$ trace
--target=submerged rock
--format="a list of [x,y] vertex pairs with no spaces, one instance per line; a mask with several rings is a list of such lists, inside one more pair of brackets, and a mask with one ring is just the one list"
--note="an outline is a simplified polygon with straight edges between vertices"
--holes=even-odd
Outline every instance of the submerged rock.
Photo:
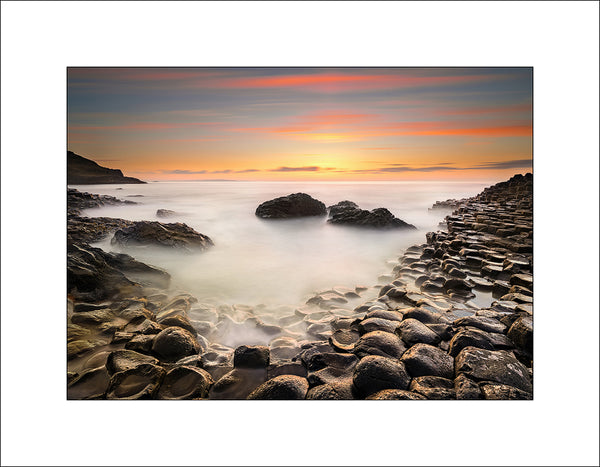
[[330,217],[327,222],[334,224],[349,225],[360,227],[368,227],[380,229],[392,229],[396,228],[409,229],[416,229],[416,227],[397,218],[386,208],[376,208],[371,211],[360,209],[357,204],[350,201],[343,201],[330,207],[329,212]]
[[313,198],[309,195],[304,193],[297,193],[277,198],[264,202],[258,206],[255,212],[256,216],[267,219],[276,219],[315,216],[322,216],[326,215],[326,208],[324,203]]

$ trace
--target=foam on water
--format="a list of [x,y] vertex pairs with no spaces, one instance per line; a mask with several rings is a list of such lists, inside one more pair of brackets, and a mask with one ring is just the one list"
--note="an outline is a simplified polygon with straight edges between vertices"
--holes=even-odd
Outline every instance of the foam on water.
[[[198,254],[179,254],[152,248],[118,249],[107,239],[97,245],[108,251],[120,251],[130,254],[141,261],[166,269],[172,276],[174,286],[195,295],[200,301],[214,301],[219,303],[256,305],[262,303],[272,306],[280,304],[299,305],[316,292],[338,286],[375,285],[378,275],[390,272],[392,267],[385,261],[397,259],[410,245],[425,243],[425,233],[436,229],[448,211],[428,211],[434,201],[472,196],[480,192],[490,182],[263,182],[205,181],[201,182],[156,182],[143,185],[98,185],[72,186],[82,191],[113,196],[141,203],[136,205],[114,206],[86,210],[83,215],[115,217],[133,220],[157,220],[161,222],[183,222],[211,238],[216,245],[208,251]],[[261,220],[254,215],[256,207],[264,201],[296,192],[305,192],[329,205],[348,199],[357,203],[363,209],[386,207],[397,217],[416,226],[418,231],[374,231],[327,224],[325,217],[287,220]],[[167,209],[177,212],[175,216],[167,219],[155,217],[157,209]]]

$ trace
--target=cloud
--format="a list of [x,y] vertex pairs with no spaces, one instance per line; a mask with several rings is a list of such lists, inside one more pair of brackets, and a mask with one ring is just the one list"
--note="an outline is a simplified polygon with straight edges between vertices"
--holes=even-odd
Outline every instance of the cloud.
[[515,160],[494,162],[485,162],[481,164],[469,167],[453,167],[451,162],[441,162],[435,165],[422,167],[410,166],[403,164],[390,164],[391,166],[382,167],[371,169],[361,169],[349,171],[353,173],[390,173],[413,172],[424,172],[451,171],[474,170],[501,170],[506,169],[529,168],[532,164],[532,159],[519,159]]
[[178,122],[174,123],[158,122],[137,122],[135,123],[131,123],[116,125],[88,125],[72,124],[68,126],[68,131],[71,132],[103,130],[136,130],[149,131],[184,128],[191,128],[205,126],[221,125],[223,122]]
[[471,168],[474,169],[504,169],[523,168],[527,168],[532,166],[532,159],[520,159],[516,160],[512,160],[499,162],[485,162],[479,165]]
[[216,174],[221,174],[230,173],[234,172],[230,169],[226,169],[224,170],[218,170],[209,172],[207,173]]
[[176,169],[172,170],[163,170],[162,173],[169,174],[204,174],[209,173],[208,171],[204,170],[197,171],[185,170]]
[[274,172],[299,172],[303,171],[308,172],[318,171],[323,169],[317,166],[294,167],[287,167],[283,166],[285,167],[281,167],[274,169],[269,169],[269,171]]
[[246,169],[244,170],[240,170],[234,172],[236,173],[245,173],[256,172],[261,171],[258,169]]

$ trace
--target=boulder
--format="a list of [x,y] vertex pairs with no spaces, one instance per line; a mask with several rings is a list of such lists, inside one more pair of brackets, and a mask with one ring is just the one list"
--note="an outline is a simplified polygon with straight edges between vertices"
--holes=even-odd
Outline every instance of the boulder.
[[306,399],[311,400],[351,400],[355,398],[354,393],[354,387],[351,379],[343,379],[345,380],[338,381],[328,384],[323,384],[312,388],[307,392]]
[[199,233],[185,224],[181,223],[173,223],[165,224],[153,221],[139,221],[128,227],[116,231],[110,243],[122,246],[144,246],[149,245],[179,249],[187,251],[203,251],[214,245],[211,239],[207,236]]
[[358,364],[355,369],[353,377],[353,383],[359,393],[363,398],[382,390],[387,389],[407,389],[411,379],[406,370],[403,363],[399,362],[395,359],[375,355],[371,355],[363,358]]
[[152,348],[154,353],[165,359],[174,361],[189,355],[199,354],[200,349],[200,345],[191,333],[180,327],[174,326],[165,329],[155,336]]
[[506,331],[506,326],[497,319],[489,318],[481,316],[468,316],[457,319],[453,322],[454,326],[460,327],[469,326],[474,327],[486,332],[503,333]]
[[459,374],[454,380],[454,387],[457,399],[462,400],[475,400],[482,399],[482,394],[478,384],[474,381],[463,374]]
[[420,394],[409,391],[397,389],[385,389],[367,397],[366,400],[425,400],[426,398]]
[[530,392],[524,391],[515,387],[501,384],[485,383],[481,383],[481,390],[484,399],[491,400],[532,400],[534,395]]
[[438,344],[441,340],[439,335],[427,327],[426,325],[415,319],[409,318],[402,321],[398,327],[397,332],[405,344],[410,347],[411,346],[418,343],[423,343],[433,345]]
[[494,350],[493,342],[489,334],[476,328],[462,328],[451,339],[449,346],[449,354],[454,357],[456,357],[462,349],[470,346],[490,350]]
[[452,357],[442,350],[433,346],[425,344],[416,344],[406,351],[400,360],[404,363],[405,367],[412,377],[425,376],[438,376],[444,378],[453,378],[454,372],[454,361]]
[[267,380],[267,372],[266,368],[258,368],[254,369],[244,368],[235,368],[223,376],[211,387],[209,394],[209,399],[228,400],[244,400],[258,387]]
[[416,229],[416,227],[397,218],[386,208],[378,208],[371,211],[361,209],[354,203],[347,201],[343,201],[331,207],[328,222],[334,224],[383,229]]
[[359,333],[364,334],[378,330],[387,332],[394,333],[396,329],[399,325],[399,322],[380,318],[368,318],[361,321],[358,325]]
[[105,367],[103,366],[85,371],[70,381],[67,387],[67,400],[80,400],[99,399],[104,397],[108,387],[110,377]]
[[302,377],[294,375],[281,375],[267,381],[252,392],[247,398],[250,400],[255,399],[278,400],[293,400],[304,399],[308,390],[308,383],[306,379]]
[[533,354],[533,321],[531,316],[521,316],[512,324],[508,332],[508,336],[516,346],[524,350],[530,354]]
[[237,368],[250,368],[248,369],[262,368],[266,369],[269,365],[270,355],[270,351],[268,347],[264,346],[247,346],[243,345],[236,348],[234,354],[234,367]]
[[321,202],[304,193],[295,193],[264,202],[258,206],[255,212],[256,216],[267,219],[276,219],[291,218],[313,216],[322,216],[326,215],[326,206]]
[[157,365],[147,364],[142,365],[123,371],[114,374],[110,381],[106,397],[109,399],[152,399],[154,398],[165,375],[165,370]]
[[456,393],[454,387],[454,381],[452,380],[435,376],[420,376],[412,379],[409,389],[413,392],[420,394],[430,400],[439,400],[456,399]]
[[189,399],[207,398],[210,387],[213,383],[211,375],[206,371],[200,368],[193,366],[179,366],[170,370],[165,376],[158,393],[158,399],[174,400]]
[[156,216],[161,218],[165,218],[172,217],[176,215],[176,212],[166,209],[158,209],[156,212]]
[[342,352],[351,352],[354,348],[360,337],[360,333],[352,329],[338,329],[330,335],[329,341],[330,345],[336,349]]
[[158,361],[156,358],[139,353],[133,350],[115,350],[109,354],[106,363],[106,367],[110,375],[116,373],[132,369],[144,364],[158,365]]
[[455,360],[455,371],[457,378],[461,373],[476,381],[488,381],[515,387],[526,392],[532,392],[533,388],[531,378],[527,369],[523,364],[516,359],[512,353],[504,351],[493,351],[471,347],[465,347],[458,355]]
[[406,350],[405,346],[401,339],[396,335],[388,332],[380,331],[373,331],[362,336],[356,344],[352,352],[360,358],[370,355],[374,355],[399,359]]

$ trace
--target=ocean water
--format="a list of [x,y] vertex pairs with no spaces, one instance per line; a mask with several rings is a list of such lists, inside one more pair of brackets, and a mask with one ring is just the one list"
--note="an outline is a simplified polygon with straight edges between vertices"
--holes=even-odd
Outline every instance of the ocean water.
[[[193,294],[201,302],[271,306],[284,305],[299,306],[315,293],[337,286],[350,287],[375,285],[379,275],[389,273],[398,257],[411,245],[424,243],[426,232],[438,229],[438,224],[449,211],[428,211],[434,201],[475,195],[494,182],[279,182],[199,181],[195,182],[153,182],[143,185],[73,185],[77,190],[114,196],[139,203],[135,205],[105,207],[85,210],[83,214],[92,217],[106,216],[135,220],[157,220],[161,222],[183,222],[212,239],[215,246],[206,252],[190,254],[147,247],[120,248],[110,244],[110,238],[95,244],[106,250],[128,253],[139,260],[166,270],[172,275],[172,288]],[[416,231],[376,231],[327,224],[325,216],[290,220],[263,220],[254,215],[256,207],[264,201],[297,192],[305,192],[329,206],[343,200],[355,201],[362,209],[385,207],[397,217],[416,226]],[[169,209],[177,213],[173,218],[157,218],[156,209]]]

